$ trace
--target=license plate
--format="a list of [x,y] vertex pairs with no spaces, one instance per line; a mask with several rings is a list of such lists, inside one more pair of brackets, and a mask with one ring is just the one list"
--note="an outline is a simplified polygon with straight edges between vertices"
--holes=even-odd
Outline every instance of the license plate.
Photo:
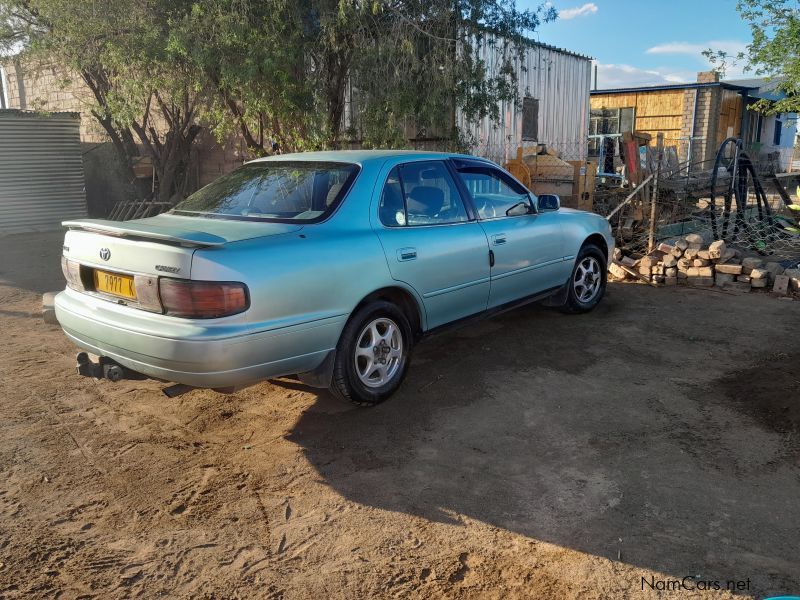
[[136,299],[136,291],[133,276],[107,272],[100,270],[95,270],[94,275],[95,289],[99,292],[134,300]]

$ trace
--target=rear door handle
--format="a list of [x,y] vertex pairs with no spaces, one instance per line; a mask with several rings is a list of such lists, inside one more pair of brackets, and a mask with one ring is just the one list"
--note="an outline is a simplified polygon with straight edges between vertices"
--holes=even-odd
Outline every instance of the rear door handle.
[[492,236],[492,241],[494,245],[501,245],[506,243],[506,235],[503,233],[499,234],[497,234]]
[[407,248],[402,248],[397,251],[397,260],[402,262],[405,261],[415,260],[417,257],[417,253],[416,248],[410,247],[405,247]]

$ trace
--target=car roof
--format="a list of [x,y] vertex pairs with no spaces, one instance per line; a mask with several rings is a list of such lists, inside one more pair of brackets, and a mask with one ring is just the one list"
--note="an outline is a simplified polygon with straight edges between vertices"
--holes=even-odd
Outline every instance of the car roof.
[[440,159],[457,157],[478,160],[486,160],[481,158],[463,154],[414,150],[381,149],[377,150],[349,150],[305,152],[275,155],[256,159],[249,162],[288,161],[314,161],[339,162],[361,164],[371,161],[381,160],[398,157],[413,159],[423,158]]

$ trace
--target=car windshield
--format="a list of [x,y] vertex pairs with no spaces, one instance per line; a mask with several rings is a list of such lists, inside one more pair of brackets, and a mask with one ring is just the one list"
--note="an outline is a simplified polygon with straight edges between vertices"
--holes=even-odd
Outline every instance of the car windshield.
[[299,161],[267,161],[248,164],[220,178],[196,192],[175,206],[171,213],[233,219],[302,222],[315,222],[326,218],[346,194],[358,171],[357,165],[342,163]]

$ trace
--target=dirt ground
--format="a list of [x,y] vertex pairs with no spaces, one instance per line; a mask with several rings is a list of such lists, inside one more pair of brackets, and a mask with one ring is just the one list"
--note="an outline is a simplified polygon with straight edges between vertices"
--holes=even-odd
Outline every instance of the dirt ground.
[[[97,382],[74,374],[74,349],[57,328],[40,320],[40,293],[60,288],[60,233],[0,238],[0,325],[4,341],[0,364],[0,598],[362,598],[367,597],[550,598],[732,597],[727,581],[742,581],[738,594],[747,598],[800,592],[800,304],[763,295],[611,284],[607,298],[595,312],[575,318],[533,305],[424,342],[417,349],[409,376],[397,397],[375,409],[352,409],[291,380],[265,383],[230,396],[197,390],[170,401],[155,381]],[[687,576],[721,585],[722,591],[655,591]]]

